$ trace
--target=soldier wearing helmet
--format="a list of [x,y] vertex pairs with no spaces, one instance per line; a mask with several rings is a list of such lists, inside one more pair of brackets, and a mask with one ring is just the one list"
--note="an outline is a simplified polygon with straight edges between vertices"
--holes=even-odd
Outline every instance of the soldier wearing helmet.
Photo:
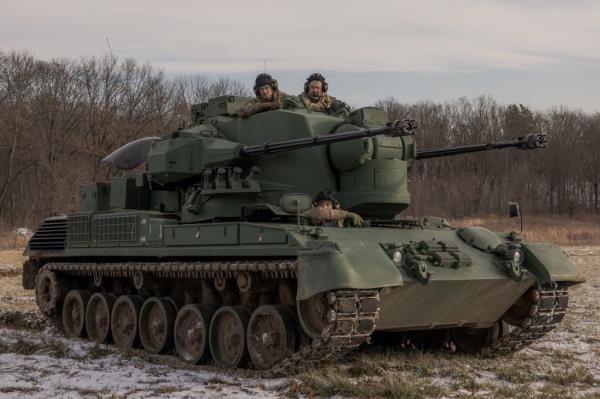
[[312,225],[318,225],[338,227],[343,227],[344,220],[348,220],[355,226],[361,226],[364,222],[361,216],[355,213],[346,211],[340,209],[340,204],[334,196],[331,190],[323,190],[317,194],[313,203],[313,208],[303,213],[302,216],[303,216],[309,219]]
[[300,97],[306,108],[310,111],[333,113],[344,109],[349,112],[349,107],[343,102],[327,94],[328,85],[323,75],[319,73],[312,73],[306,80],[304,87],[304,91],[300,96]]
[[278,109],[282,107],[286,94],[280,91],[279,92],[277,80],[273,79],[271,75],[266,73],[257,74],[253,88],[256,98],[251,100],[238,111],[238,115],[242,118],[246,118],[257,113]]

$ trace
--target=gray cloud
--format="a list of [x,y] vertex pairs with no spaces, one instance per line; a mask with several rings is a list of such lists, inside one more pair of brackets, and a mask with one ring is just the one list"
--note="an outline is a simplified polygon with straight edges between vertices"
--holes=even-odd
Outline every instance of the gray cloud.
[[415,77],[429,74],[454,78],[486,71],[489,80],[494,80],[502,72],[522,76],[532,73],[550,73],[557,80],[572,81],[570,75],[583,66],[598,73],[600,48],[600,3],[592,1],[481,1],[471,0],[449,1],[369,1],[359,0],[286,2],[271,0],[213,2],[175,1],[168,3],[156,0],[116,1],[54,0],[50,2],[3,0],[0,22],[0,49],[30,49],[41,58],[64,57],[78,58],[83,55],[105,55],[108,51],[105,38],[109,38],[115,55],[149,62],[171,74],[195,72],[216,75],[250,76],[263,69],[263,60],[268,60],[269,70],[277,73],[322,70],[341,76],[353,76],[366,72],[384,77],[402,73]]

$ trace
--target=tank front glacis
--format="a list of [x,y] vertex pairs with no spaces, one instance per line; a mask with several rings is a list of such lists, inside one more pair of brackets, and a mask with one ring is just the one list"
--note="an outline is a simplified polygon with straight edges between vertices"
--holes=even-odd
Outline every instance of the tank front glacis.
[[[81,212],[45,220],[27,245],[23,277],[24,288],[35,289],[38,306],[45,315],[60,324],[68,337],[87,336],[100,344],[111,340],[124,349],[142,347],[149,353],[172,353],[189,363],[211,362],[224,367],[252,367],[282,374],[303,365],[346,353],[367,341],[376,330],[418,343],[424,335],[442,345],[452,343],[463,352],[508,352],[521,348],[554,328],[566,312],[568,286],[582,281],[561,251],[553,245],[526,243],[514,235],[498,234],[482,228],[453,229],[441,218],[393,219],[410,204],[406,175],[416,159],[496,148],[536,148],[544,145],[530,135],[508,142],[451,149],[416,150],[414,139],[415,121],[388,122],[383,111],[367,107],[339,117],[292,107],[240,119],[234,114],[248,99],[226,96],[192,108],[195,125],[157,138],[139,140],[114,152],[106,159],[123,169],[133,169],[146,161],[145,171],[114,177],[110,183],[91,183],[81,188]],[[290,193],[314,193],[331,187],[343,206],[367,219],[367,226],[356,228],[307,226],[308,221],[280,208],[280,197]]]

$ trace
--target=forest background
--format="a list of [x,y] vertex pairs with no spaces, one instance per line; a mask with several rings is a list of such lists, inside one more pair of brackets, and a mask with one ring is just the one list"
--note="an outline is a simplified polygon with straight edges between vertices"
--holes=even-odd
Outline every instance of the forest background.
[[[161,71],[131,59],[119,60],[112,57],[42,60],[25,51],[0,52],[0,232],[24,226],[34,228],[43,218],[56,214],[77,211],[80,184],[92,181],[107,181],[119,171],[101,162],[102,158],[123,144],[138,138],[172,131],[189,123],[190,105],[221,95],[252,95],[246,83],[226,78],[211,80],[198,74],[169,78]],[[484,216],[507,213],[507,202],[517,200],[528,214],[574,217],[600,215],[600,112],[587,112],[562,106],[541,110],[532,110],[518,103],[507,105],[497,103],[490,95],[438,103],[428,101],[406,104],[393,97],[380,100],[375,105],[387,111],[391,119],[415,118],[419,123],[417,141],[419,149],[506,140],[528,133],[539,132],[548,134],[549,148],[537,151],[506,150],[420,161],[411,170],[409,187],[413,201],[407,215],[429,214],[455,218]]]

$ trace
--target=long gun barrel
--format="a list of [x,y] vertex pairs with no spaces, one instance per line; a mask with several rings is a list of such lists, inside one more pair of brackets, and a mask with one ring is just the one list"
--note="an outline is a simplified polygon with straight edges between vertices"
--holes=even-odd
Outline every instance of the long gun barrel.
[[448,156],[457,155],[467,153],[514,147],[521,149],[530,149],[545,148],[547,141],[547,135],[539,133],[540,134],[529,134],[518,137],[514,140],[503,142],[494,142],[483,144],[479,144],[451,147],[436,148],[430,149],[418,150],[417,153],[416,159],[424,159]]
[[351,132],[346,132],[320,135],[316,136],[261,144],[243,146],[240,151],[240,156],[244,157],[271,154],[333,143],[380,135],[399,136],[413,135],[416,125],[414,120],[408,120],[400,121],[396,121],[388,122],[385,127],[365,129]]

